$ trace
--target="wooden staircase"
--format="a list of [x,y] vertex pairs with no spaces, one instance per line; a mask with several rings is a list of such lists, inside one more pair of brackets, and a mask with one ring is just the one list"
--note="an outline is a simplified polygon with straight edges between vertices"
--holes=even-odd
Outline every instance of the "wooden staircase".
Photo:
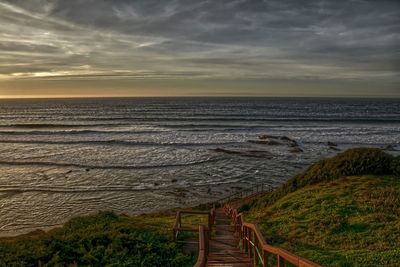
[[252,267],[251,258],[245,253],[241,252],[239,248],[238,249],[239,240],[237,236],[235,236],[235,230],[233,225],[231,225],[231,220],[227,217],[222,209],[217,209],[215,219],[215,235],[210,238],[209,249],[209,253],[207,259],[206,266],[215,267],[231,266],[232,267]]
[[[242,267],[261,266],[266,267],[275,265],[279,267],[291,266],[304,267],[321,267],[321,266],[304,258],[300,257],[280,248],[272,246],[266,242],[257,225],[245,221],[243,213],[238,213],[237,208],[260,195],[272,190],[270,186],[257,185],[247,190],[236,193],[213,204],[213,206],[209,212],[201,211],[177,211],[175,223],[172,230],[174,241],[178,242],[178,233],[187,231],[194,232],[198,232],[198,257],[195,267]],[[199,225],[198,229],[183,227],[182,220],[182,214],[194,214],[208,216],[208,221],[207,226]],[[193,250],[195,243],[191,242],[190,248]],[[215,204],[220,204],[221,208],[216,209]],[[274,263],[270,264],[271,257],[275,259]]]

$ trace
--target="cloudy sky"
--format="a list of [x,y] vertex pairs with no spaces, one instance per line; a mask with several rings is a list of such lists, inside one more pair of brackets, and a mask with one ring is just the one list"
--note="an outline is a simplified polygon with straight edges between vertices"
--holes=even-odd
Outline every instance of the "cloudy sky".
[[0,97],[63,96],[116,96],[235,95],[259,96],[400,96],[400,0],[324,0],[235,0],[231,1],[213,0],[135,0],[0,0]]

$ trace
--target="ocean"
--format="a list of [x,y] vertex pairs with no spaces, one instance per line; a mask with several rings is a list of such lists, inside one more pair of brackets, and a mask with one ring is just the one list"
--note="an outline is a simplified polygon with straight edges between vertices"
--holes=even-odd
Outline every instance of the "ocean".
[[126,214],[138,214],[196,205],[218,199],[254,184],[261,183],[277,186],[316,160],[331,156],[350,147],[385,147],[389,145],[400,150],[400,99],[310,98],[200,98],[141,98],[0,100],[0,235],[12,235],[57,226],[74,216],[90,214],[102,210],[109,210]]

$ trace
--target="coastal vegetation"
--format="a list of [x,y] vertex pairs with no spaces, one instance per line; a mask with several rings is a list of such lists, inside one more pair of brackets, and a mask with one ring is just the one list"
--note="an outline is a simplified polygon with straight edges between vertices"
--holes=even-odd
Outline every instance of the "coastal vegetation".
[[400,156],[395,157],[377,148],[354,148],[338,154],[331,158],[321,160],[311,165],[303,172],[293,177],[269,194],[259,199],[257,199],[243,206],[240,210],[245,211],[251,206],[260,205],[258,206],[264,207],[265,205],[272,204],[279,199],[287,194],[305,186],[314,184],[325,181],[331,181],[345,176],[364,175],[400,175]]
[[153,214],[155,215],[129,216],[119,215],[109,212],[100,212],[99,214],[71,219],[62,228],[54,229],[48,232],[36,231],[26,235],[0,239],[0,266],[102,266],[193,266],[195,255],[183,253],[181,247],[173,242],[170,229],[175,219],[174,215]]
[[296,254],[317,262],[324,266],[400,266],[400,260],[400,189],[400,179],[398,169],[399,157],[392,156],[378,149],[361,148],[347,150],[330,159],[322,160],[310,166],[302,173],[294,177],[277,189],[241,207],[240,210],[245,212],[246,221],[258,224],[268,243],[282,247]]

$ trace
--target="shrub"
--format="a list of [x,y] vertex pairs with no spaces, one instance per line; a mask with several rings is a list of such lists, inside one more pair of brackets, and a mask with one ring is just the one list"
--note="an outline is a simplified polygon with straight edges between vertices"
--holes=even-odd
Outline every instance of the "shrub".
[[400,156],[398,156],[392,160],[390,167],[392,172],[395,176],[400,177]]
[[193,266],[193,255],[182,254],[182,248],[175,244],[170,239],[169,223],[165,226],[161,216],[158,224],[159,230],[153,229],[149,225],[153,223],[153,218],[126,217],[107,212],[102,212],[97,215],[73,218],[63,228],[55,229],[47,233],[39,233],[33,236],[28,235],[7,239],[0,239],[0,267],[7,266],[121,266]]
[[238,214],[239,213],[249,211],[251,207],[251,203],[246,203],[244,204],[237,209]]
[[353,148],[339,154],[332,158],[320,161],[310,166],[306,171],[299,175],[295,176],[293,180],[296,180],[298,187],[307,184],[313,184],[325,180],[332,180],[343,176],[360,175],[364,175],[369,174],[374,175],[391,174],[392,172],[390,167],[393,157],[380,149],[374,148]]

